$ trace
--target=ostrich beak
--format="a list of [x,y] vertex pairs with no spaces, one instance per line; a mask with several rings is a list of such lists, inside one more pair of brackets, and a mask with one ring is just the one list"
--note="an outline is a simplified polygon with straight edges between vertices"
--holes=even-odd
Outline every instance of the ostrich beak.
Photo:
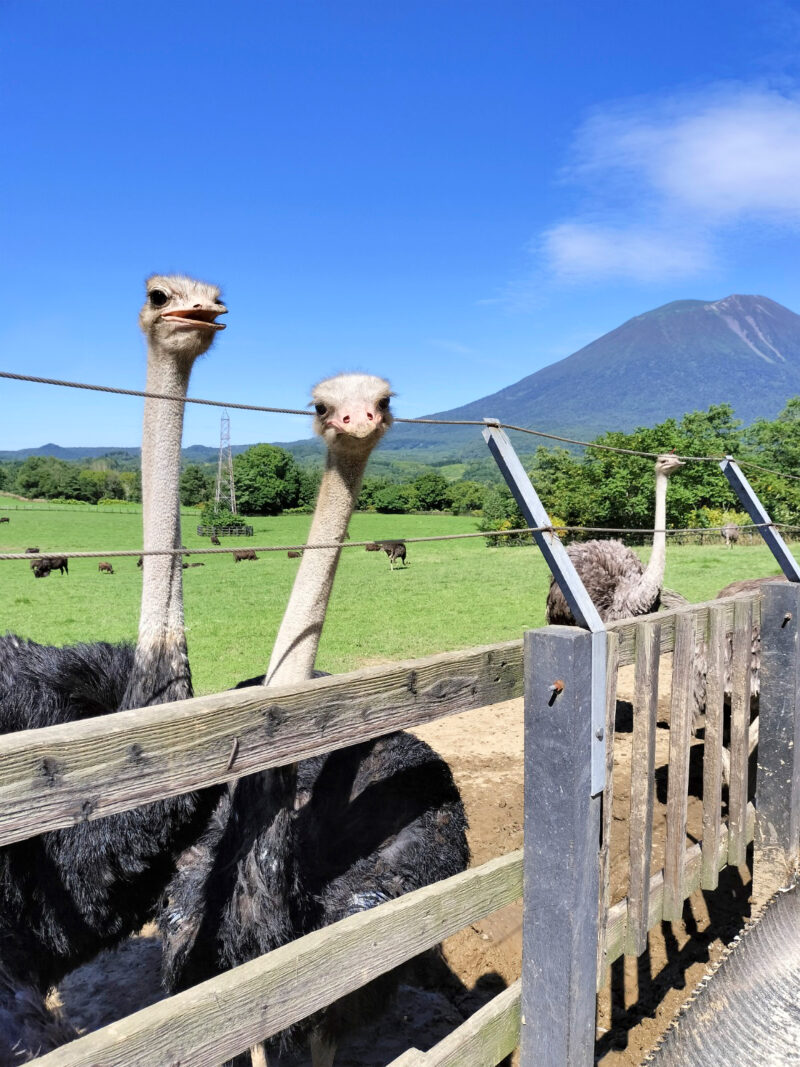
[[207,308],[199,307],[172,310],[162,313],[161,318],[174,322],[178,327],[217,330],[225,329],[226,325],[215,321],[216,316],[227,313],[227,308],[222,305],[215,305]]
[[369,410],[360,413],[329,417],[325,422],[325,429],[331,429],[340,434],[346,435],[351,438],[362,439],[370,436],[380,429],[384,420],[381,412],[374,410]]

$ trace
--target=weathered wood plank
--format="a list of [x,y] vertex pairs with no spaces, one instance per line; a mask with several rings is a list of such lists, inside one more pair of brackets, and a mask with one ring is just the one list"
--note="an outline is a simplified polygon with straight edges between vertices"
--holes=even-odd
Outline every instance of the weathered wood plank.
[[753,871],[753,899],[757,905],[765,902],[778,890],[786,885],[798,862],[798,844],[800,833],[800,586],[786,583],[765,586],[762,616],[759,713],[759,739],[756,796],[757,811]]
[[695,633],[691,616],[685,615],[676,621],[676,634],[673,661],[670,722],[670,740],[664,882],[663,916],[665,920],[679,920],[682,916],[685,893],[683,884],[688,810],[688,792],[692,718],[694,709],[693,684]]
[[674,649],[675,621],[678,617],[688,614],[694,618],[696,637],[706,633],[708,613],[712,608],[720,608],[724,613],[727,629],[732,629],[734,604],[738,601],[747,600],[754,602],[755,610],[759,609],[760,599],[755,593],[694,604],[666,612],[655,613],[629,620],[623,620],[607,624],[607,631],[618,633],[620,641],[620,666],[631,665],[635,660],[635,634],[637,625],[643,622],[659,622],[661,626],[661,638],[660,655],[671,653]]
[[34,1061],[40,1067],[207,1067],[218,1064],[387,971],[480,918],[518,899],[522,891],[522,853],[516,852],[327,927],[66,1045]]
[[398,729],[421,725],[439,717],[505,700],[522,694],[522,642],[509,642],[453,652],[284,687],[254,687],[0,737],[0,845],[46,831],[129,809],[142,804],[341,747]]
[[[609,912],[607,928],[607,961],[610,965],[623,954],[627,938],[626,930],[627,922],[627,899],[623,898],[612,906]],[[702,856],[700,844],[695,844],[686,850],[684,865],[684,890],[687,897],[701,886]],[[663,907],[664,877],[663,870],[652,875],[649,894],[650,908],[648,926],[650,930],[663,920]],[[722,871],[728,864],[728,828],[723,825],[721,832],[718,859],[718,869]],[[753,804],[748,804],[746,840],[752,841],[755,821],[755,810]]]
[[521,1007],[521,982],[518,980],[486,1004],[460,1026],[427,1052],[412,1049],[391,1062],[387,1067],[465,1067],[493,1067],[513,1052],[519,1042]]
[[[46,831],[106,815],[333,749],[397,729],[414,727],[440,717],[516,697],[522,694],[522,641],[513,641],[372,668],[289,687],[238,690],[36,730],[0,736],[0,845]],[[675,617],[689,613],[698,627],[706,625],[707,603],[643,619],[661,622],[661,653],[672,651]],[[620,665],[633,662],[634,636],[639,620],[614,623],[607,628],[620,637]],[[732,618],[734,597],[715,602]]]
[[712,890],[717,888],[719,871],[718,862],[722,822],[721,815],[722,753],[724,710],[724,662],[727,637],[723,610],[711,609],[708,622],[706,692],[703,764],[703,815],[702,852],[703,858],[701,884],[703,889]]
[[602,982],[606,973],[605,956],[605,924],[610,901],[610,846],[613,806],[613,777],[616,701],[619,649],[619,643],[617,634],[610,633],[608,637],[606,673],[606,763],[605,784],[602,800],[602,814],[601,841],[599,857],[598,938],[598,957],[597,968],[598,982]]
[[523,1027],[520,1067],[581,1067],[590,1062],[594,1049],[597,949],[598,856],[602,794],[592,795],[591,752],[592,743],[591,696],[594,645],[592,633],[573,627],[552,626],[525,634],[525,747],[524,820],[525,886],[523,918],[522,1015],[536,1024]]
[[752,604],[748,601],[741,601],[735,605],[733,629],[733,644],[731,662],[730,775],[728,800],[729,850],[729,863],[733,865],[745,864],[746,857],[745,825],[748,789],[750,703],[750,678],[752,647]]
[[634,689],[634,709],[631,765],[629,843],[628,940],[626,954],[637,956],[643,952],[647,942],[654,791],[655,746],[657,716],[660,625],[654,622],[643,622],[639,624],[636,646]]

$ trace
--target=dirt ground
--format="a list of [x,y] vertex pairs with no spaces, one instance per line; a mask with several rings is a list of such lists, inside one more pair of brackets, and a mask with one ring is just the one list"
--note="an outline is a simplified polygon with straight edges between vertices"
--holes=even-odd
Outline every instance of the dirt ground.
[[[746,869],[725,872],[715,893],[696,892],[687,904],[683,923],[663,923],[651,933],[648,952],[637,960],[619,960],[611,967],[598,1001],[597,1062],[605,1067],[632,1067],[642,1060],[706,970],[741,927],[748,912],[749,873]],[[489,999],[519,977],[521,954],[521,905],[516,903],[465,929],[444,943],[444,963],[428,962],[413,985],[402,986],[397,1004],[381,1024],[354,1035],[337,1053],[336,1067],[382,1067],[411,1045],[424,1050],[437,1042]],[[522,700],[515,700],[435,722],[417,732],[450,763],[468,810],[474,866],[523,846]],[[65,1012],[76,1025],[91,1030],[161,998],[158,981],[159,942],[151,928],[141,936],[68,977],[59,991]],[[618,716],[615,758],[611,869],[612,904],[626,893],[631,739],[631,723],[623,708]],[[665,720],[657,738],[657,796],[654,820],[654,870],[660,867],[664,841],[668,731]],[[701,825],[700,784],[702,777],[699,758],[692,761],[688,841],[699,840]],[[670,663],[663,657],[659,718],[667,720]],[[632,669],[620,671],[618,698],[631,698]],[[301,1062],[282,1058],[275,1063],[282,1067]]]

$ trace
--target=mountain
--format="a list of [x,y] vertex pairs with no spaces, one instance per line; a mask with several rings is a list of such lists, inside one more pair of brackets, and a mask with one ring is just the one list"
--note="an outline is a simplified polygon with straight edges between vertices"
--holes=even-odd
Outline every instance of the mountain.
[[[679,300],[634,317],[573,354],[502,389],[463,406],[423,417],[475,421],[491,415],[503,422],[589,440],[606,430],[632,430],[726,401],[746,425],[759,417],[775,418],[790,397],[800,394],[800,315],[763,296],[733,295],[717,301]],[[478,427],[396,425],[381,445],[379,454],[421,462],[488,454]],[[94,458],[123,450],[138,457],[139,448],[64,448],[51,444],[15,452],[0,452],[0,460],[23,459],[31,455],[48,455],[66,459]],[[321,441],[315,438],[280,444],[305,463],[322,455]],[[218,450],[215,446],[192,445],[183,450],[184,460],[195,463],[216,462]],[[522,451],[532,451],[538,440],[530,438]],[[240,445],[231,449],[236,454],[252,446]]]
[[[763,296],[732,295],[720,301],[679,300],[634,317],[573,354],[487,396],[460,407],[424,416],[428,418],[480,420],[485,416],[497,417],[503,422],[589,440],[605,430],[629,430],[723,402],[731,404],[738,418],[747,424],[761,416],[774,419],[789,398],[800,393],[800,315]],[[400,425],[395,426],[382,447],[389,451],[435,454],[485,451],[478,428]]]

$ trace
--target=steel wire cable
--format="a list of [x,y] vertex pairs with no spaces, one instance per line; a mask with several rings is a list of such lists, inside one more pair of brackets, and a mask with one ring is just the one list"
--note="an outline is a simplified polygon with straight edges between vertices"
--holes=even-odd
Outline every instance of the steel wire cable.
[[[192,397],[180,397],[167,394],[30,375],[0,371],[0,378],[25,382],[145,398],[172,400],[183,403],[268,413],[313,416],[314,412],[304,409],[295,409],[212,400]],[[584,441],[491,419],[488,423],[504,429],[588,448],[654,459],[665,453],[631,449],[594,442]],[[484,429],[488,420],[413,419],[395,417],[394,422],[415,425],[473,426]],[[735,460],[741,465],[749,466],[774,476],[800,481],[800,476],[767,468],[748,460]],[[724,455],[702,456],[678,455],[677,458],[685,462],[720,462],[728,457]]]
[[[228,548],[187,548],[156,550],[143,550],[139,549],[96,551],[74,551],[68,550],[31,553],[0,553],[0,561],[50,559],[59,557],[76,558],[111,558],[149,556],[231,555],[238,551],[269,552],[282,552],[327,549],[357,548],[377,544],[382,548],[384,543],[400,542],[407,544],[448,541],[481,538],[499,538],[524,534],[574,532],[652,535],[663,532],[667,535],[721,533],[725,527],[678,528],[663,530],[644,528],[621,528],[569,526],[557,525],[518,528],[496,531],[478,531],[468,533],[387,539],[270,546],[250,546],[246,549]],[[781,523],[761,523],[741,526],[740,531],[745,532],[763,527],[799,531],[800,527]]]

